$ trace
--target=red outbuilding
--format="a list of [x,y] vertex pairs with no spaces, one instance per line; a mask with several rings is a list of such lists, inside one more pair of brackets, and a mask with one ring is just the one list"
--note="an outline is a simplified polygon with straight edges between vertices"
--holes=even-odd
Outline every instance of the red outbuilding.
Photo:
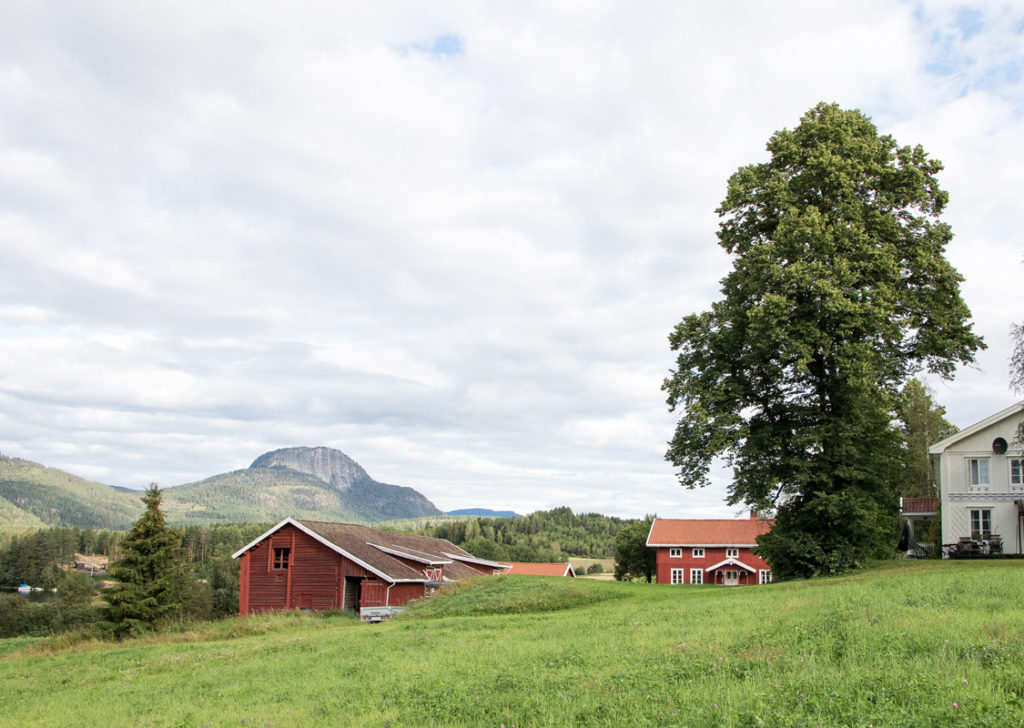
[[772,582],[771,566],[752,551],[756,546],[756,537],[770,530],[774,521],[758,519],[754,513],[749,519],[654,519],[647,541],[647,546],[656,549],[656,581],[660,584],[711,584],[726,585],[763,584]]
[[426,596],[443,583],[481,574],[501,574],[510,565],[477,558],[446,540],[410,534],[399,534],[354,524],[302,521],[288,518],[279,523],[233,555],[241,560],[239,615],[288,609],[316,610],[339,609],[358,612],[364,620],[375,621],[388,618],[402,609],[408,601]]
[[576,576],[573,568],[570,562],[554,563],[510,562],[510,568],[504,573],[515,575],[536,575],[549,576],[572,577]]

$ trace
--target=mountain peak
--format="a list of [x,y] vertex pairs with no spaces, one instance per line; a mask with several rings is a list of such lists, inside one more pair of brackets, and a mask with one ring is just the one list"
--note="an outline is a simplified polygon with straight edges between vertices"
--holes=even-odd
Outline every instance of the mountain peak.
[[312,475],[319,478],[339,491],[346,491],[355,483],[371,479],[364,468],[340,450],[322,446],[318,447],[295,447],[279,449],[265,453],[252,462],[250,468],[265,468],[281,466]]

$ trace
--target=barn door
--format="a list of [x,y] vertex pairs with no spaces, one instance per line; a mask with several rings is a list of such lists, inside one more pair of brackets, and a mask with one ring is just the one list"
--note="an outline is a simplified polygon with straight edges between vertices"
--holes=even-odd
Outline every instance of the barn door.
[[342,604],[343,611],[358,611],[360,607],[361,597],[361,587],[362,579],[358,577],[345,576],[344,581],[344,590]]

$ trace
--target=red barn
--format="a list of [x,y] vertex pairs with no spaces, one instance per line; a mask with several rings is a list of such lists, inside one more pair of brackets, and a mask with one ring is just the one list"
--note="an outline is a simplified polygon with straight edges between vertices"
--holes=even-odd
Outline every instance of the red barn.
[[359,525],[286,519],[234,554],[241,561],[239,615],[287,609],[321,610],[334,608],[358,612],[364,620],[384,619],[401,610],[409,600],[426,596],[443,583],[477,575],[503,573],[509,565],[477,558],[446,540],[416,535],[394,533]]
[[734,585],[771,583],[772,575],[769,564],[753,552],[756,537],[770,530],[774,521],[758,519],[753,513],[750,519],[654,519],[647,541],[647,546],[656,549],[656,581],[660,584],[705,584]]

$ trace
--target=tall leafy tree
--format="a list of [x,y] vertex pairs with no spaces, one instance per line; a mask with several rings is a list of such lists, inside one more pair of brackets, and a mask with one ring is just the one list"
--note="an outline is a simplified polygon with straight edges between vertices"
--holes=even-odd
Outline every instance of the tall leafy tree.
[[[1011,325],[1011,331],[1012,351],[1010,361],[1010,381],[1011,389],[1018,393],[1024,393],[1024,323]],[[1024,446],[1024,420],[1018,426],[1016,435],[1017,445]]]
[[115,626],[115,632],[122,637],[135,635],[148,630],[180,615],[191,599],[191,577],[184,564],[184,557],[180,548],[181,536],[168,528],[161,510],[161,492],[156,484],[151,484],[141,499],[147,508],[129,531],[120,541],[120,559],[110,565],[109,573],[118,582],[104,595],[109,604],[108,615]]
[[671,410],[682,412],[665,457],[674,463],[683,486],[706,486],[712,459],[720,455],[734,469],[728,503],[776,510],[776,527],[757,542],[779,578],[837,572],[854,566],[882,548],[892,532],[897,505],[890,485],[899,468],[899,438],[892,423],[900,385],[921,368],[949,378],[959,363],[970,362],[984,342],[972,332],[969,311],[958,291],[962,278],[943,255],[953,232],[939,217],[948,198],[935,177],[942,167],[919,147],[899,146],[860,112],[822,103],[809,111],[795,129],[778,131],[768,142],[769,161],[740,168],[729,180],[727,196],[720,207],[719,243],[733,259],[733,269],[722,281],[722,297],[707,311],[685,316],[669,337],[677,365],[664,384]]
[[617,581],[631,578],[645,578],[647,582],[651,582],[656,572],[656,550],[647,547],[646,541],[651,528],[653,517],[648,516],[646,520],[631,523],[622,528],[616,535],[615,544],[615,566],[614,575]]
[[945,408],[935,403],[926,385],[916,378],[911,378],[902,388],[897,403],[898,426],[901,436],[901,476],[896,488],[896,495],[907,497],[935,497],[939,495],[934,479],[928,449],[931,445],[956,433],[959,429],[945,419]]

